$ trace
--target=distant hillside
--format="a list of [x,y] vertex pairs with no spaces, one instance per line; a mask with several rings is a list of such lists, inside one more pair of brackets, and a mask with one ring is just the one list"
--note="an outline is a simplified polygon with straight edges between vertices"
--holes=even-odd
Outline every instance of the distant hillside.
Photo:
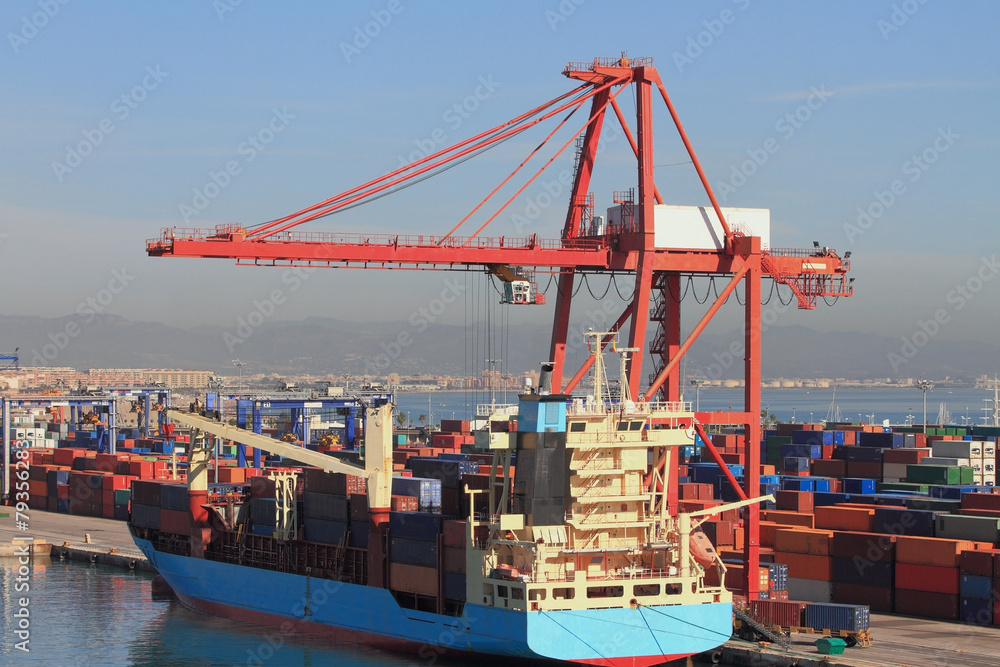
[[[548,356],[549,326],[530,324],[510,327],[506,340],[485,341],[481,333],[467,335],[463,327],[434,325],[419,333],[410,323],[356,323],[315,316],[299,322],[268,321],[256,329],[241,331],[219,327],[201,327],[189,330],[158,323],[132,321],[104,314],[86,322],[79,315],[58,318],[0,315],[0,349],[20,347],[21,365],[71,366],[78,369],[127,367],[209,369],[226,375],[233,372],[232,359],[238,357],[246,363],[246,372],[303,373],[380,373],[461,375],[483,369],[485,358],[503,359],[511,374],[533,369]],[[888,354],[900,354],[901,340],[859,333],[823,333],[799,325],[769,328],[763,339],[763,372],[765,377],[842,377],[850,379],[878,377],[971,377],[996,370],[1000,360],[1000,346],[976,342],[932,341],[894,371]],[[728,351],[734,342],[743,342],[738,331],[723,334],[704,334],[695,344],[686,362],[685,372],[711,378],[742,378],[742,352],[734,358]],[[579,343],[569,351],[570,363],[580,364],[587,350]]]

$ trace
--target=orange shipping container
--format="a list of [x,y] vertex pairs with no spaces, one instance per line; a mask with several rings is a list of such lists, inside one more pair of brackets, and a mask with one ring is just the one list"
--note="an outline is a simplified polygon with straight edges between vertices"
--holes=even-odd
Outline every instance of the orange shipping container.
[[831,552],[833,531],[801,529],[777,529],[775,533],[775,551],[822,556],[829,556]]
[[896,543],[896,563],[909,563],[921,565],[928,565],[953,568],[958,566],[961,552],[975,549],[975,543],[970,541],[908,536],[898,536]]
[[780,525],[771,521],[761,521],[759,524],[759,535],[760,545],[764,547],[774,547],[776,531]]
[[814,513],[816,527],[825,529],[860,532],[874,532],[874,509],[856,508],[829,506],[815,508]]
[[776,563],[786,564],[788,568],[788,576],[795,578],[828,581],[832,581],[832,557],[775,551],[774,557]]

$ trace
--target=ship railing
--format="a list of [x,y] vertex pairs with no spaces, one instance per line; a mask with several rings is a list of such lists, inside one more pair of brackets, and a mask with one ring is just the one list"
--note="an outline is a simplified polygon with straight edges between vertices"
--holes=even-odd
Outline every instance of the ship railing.
[[689,401],[652,401],[648,402],[636,401],[629,401],[623,406],[618,402],[607,400],[600,407],[593,402],[581,399],[568,402],[567,413],[571,415],[587,415],[611,412],[621,412],[626,415],[645,415],[658,412],[681,413],[692,413],[693,403]]
[[518,410],[518,404],[477,404],[476,409],[476,417],[489,417],[494,415],[507,416],[512,416],[517,414]]

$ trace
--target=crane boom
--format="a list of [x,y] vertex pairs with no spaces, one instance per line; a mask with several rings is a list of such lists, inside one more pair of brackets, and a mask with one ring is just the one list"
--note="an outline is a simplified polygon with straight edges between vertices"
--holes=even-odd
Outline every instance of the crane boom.
[[391,426],[391,403],[382,406],[366,408],[366,415],[369,420],[365,435],[365,459],[363,465],[354,464],[295,445],[280,441],[195,414],[173,409],[167,411],[169,419],[216,436],[241,443],[330,472],[336,472],[361,476],[367,479],[369,499],[373,503],[372,507],[389,508],[391,499],[392,455]]

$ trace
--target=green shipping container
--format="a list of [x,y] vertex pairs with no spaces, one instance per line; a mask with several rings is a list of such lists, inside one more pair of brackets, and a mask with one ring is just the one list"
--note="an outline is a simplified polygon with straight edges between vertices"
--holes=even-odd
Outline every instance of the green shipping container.
[[946,466],[912,464],[907,466],[907,482],[924,483],[940,485],[957,485],[972,484],[974,479],[974,470],[970,467]]
[[995,545],[1000,537],[1000,519],[988,517],[942,514],[935,517],[935,537],[949,539],[968,540],[993,543]]
[[130,500],[130,490],[126,489],[115,490],[114,495],[114,504],[127,504]]

